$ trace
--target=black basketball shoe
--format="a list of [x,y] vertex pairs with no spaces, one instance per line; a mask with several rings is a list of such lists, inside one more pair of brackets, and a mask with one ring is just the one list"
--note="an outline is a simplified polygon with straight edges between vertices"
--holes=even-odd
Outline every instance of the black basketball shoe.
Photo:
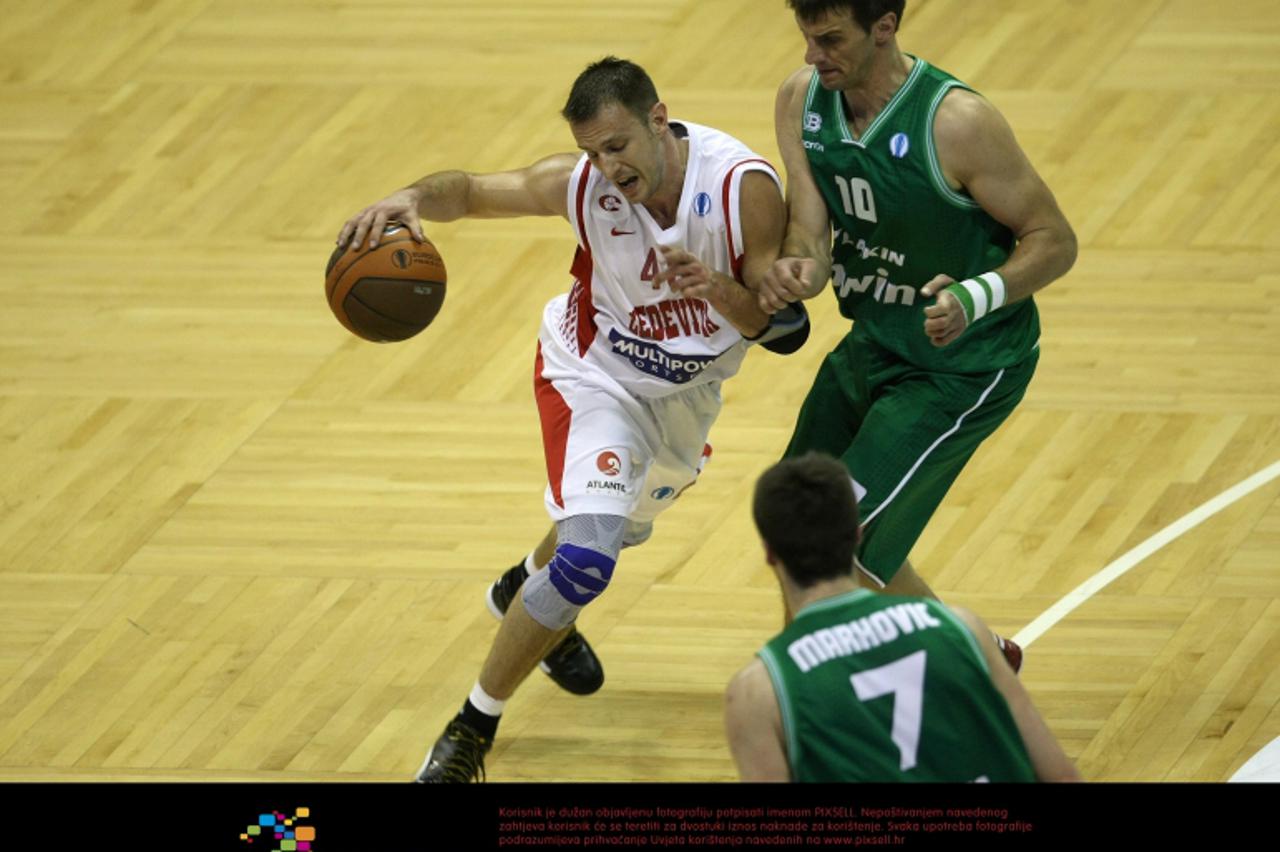
[[[589,695],[599,690],[605,681],[602,664],[586,640],[575,627],[571,627],[566,637],[550,651],[540,664],[540,668],[562,689],[577,695]],[[500,620],[505,614],[527,576],[523,560],[503,573],[501,577],[492,584],[487,593],[487,604],[491,613]]]
[[485,780],[483,758],[492,745],[492,740],[484,737],[457,717],[449,723],[428,754],[415,779],[417,783],[466,783]]

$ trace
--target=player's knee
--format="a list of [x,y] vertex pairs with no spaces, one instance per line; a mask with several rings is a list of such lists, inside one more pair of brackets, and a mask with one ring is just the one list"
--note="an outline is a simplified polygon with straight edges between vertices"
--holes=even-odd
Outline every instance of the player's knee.
[[556,554],[548,568],[549,580],[565,600],[579,606],[586,606],[603,592],[611,579],[616,562],[614,557],[589,547],[580,547],[567,542],[557,547]]
[[522,598],[526,611],[538,622],[549,629],[559,630],[573,623],[581,609],[603,593],[611,580],[616,560],[609,555],[590,548],[561,542],[546,570],[537,572],[522,585]]
[[548,567],[529,578],[522,586],[522,598],[526,611],[538,622],[549,629],[558,630],[573,623],[581,609],[600,595],[610,583],[624,536],[625,519],[615,516],[587,515],[570,518],[557,524],[559,543]]

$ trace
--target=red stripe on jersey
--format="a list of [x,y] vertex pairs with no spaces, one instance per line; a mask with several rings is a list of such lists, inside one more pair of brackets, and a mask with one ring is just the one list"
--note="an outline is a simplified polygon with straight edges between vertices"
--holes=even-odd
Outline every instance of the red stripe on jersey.
[[742,267],[743,253],[736,250],[733,229],[734,212],[730,206],[731,189],[734,172],[741,166],[751,163],[761,163],[776,175],[776,172],[768,161],[760,158],[755,158],[736,162],[729,170],[723,182],[722,195],[722,208],[725,212],[726,230],[726,237],[733,276],[737,281],[742,282]]
[[572,411],[552,383],[543,377],[543,360],[539,343],[535,362],[534,381],[535,397],[541,423],[548,480],[555,503],[563,509],[562,484],[567,444],[572,416]]
[[576,253],[570,270],[576,281],[569,296],[569,303],[566,310],[567,320],[572,318],[579,356],[583,357],[595,338],[597,327],[595,319],[596,311],[592,298],[593,259],[585,222],[586,209],[585,204],[586,193],[592,166],[588,162],[583,165],[576,193],[575,208],[579,237],[581,245]]
[[591,169],[590,162],[584,164],[577,189],[575,206],[577,223],[581,245],[587,252],[591,250],[584,219],[584,202]]
[[567,309],[576,319],[575,333],[579,357],[584,357],[593,342],[597,332],[596,311],[592,298],[593,260],[591,253],[578,248],[570,271],[576,280],[569,297],[570,304]]

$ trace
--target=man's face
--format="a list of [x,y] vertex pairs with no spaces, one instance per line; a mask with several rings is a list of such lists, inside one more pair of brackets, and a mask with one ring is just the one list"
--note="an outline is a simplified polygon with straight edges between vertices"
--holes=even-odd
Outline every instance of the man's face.
[[591,165],[596,168],[633,204],[645,203],[659,190],[665,174],[665,165],[659,130],[666,125],[665,107],[656,104],[646,123],[623,105],[611,103],[606,105],[591,119],[570,126],[579,148],[585,152]]
[[814,22],[807,22],[797,17],[797,22],[806,43],[805,62],[814,66],[819,76],[820,85],[826,90],[842,90],[855,87],[867,77],[875,48],[873,36],[856,22],[849,11],[828,11]]

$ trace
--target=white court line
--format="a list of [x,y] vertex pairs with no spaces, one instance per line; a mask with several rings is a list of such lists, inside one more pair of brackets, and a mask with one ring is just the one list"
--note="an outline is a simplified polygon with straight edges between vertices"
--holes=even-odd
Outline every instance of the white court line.
[[1069,593],[1015,635],[1012,640],[1026,648],[1057,623],[1110,583],[1169,543],[1229,506],[1280,476],[1280,461],[1278,461],[1220,494],[1160,531],[1126,553]]
[[1277,737],[1245,763],[1228,781],[1245,783],[1252,782],[1273,782],[1280,781],[1280,737]]

